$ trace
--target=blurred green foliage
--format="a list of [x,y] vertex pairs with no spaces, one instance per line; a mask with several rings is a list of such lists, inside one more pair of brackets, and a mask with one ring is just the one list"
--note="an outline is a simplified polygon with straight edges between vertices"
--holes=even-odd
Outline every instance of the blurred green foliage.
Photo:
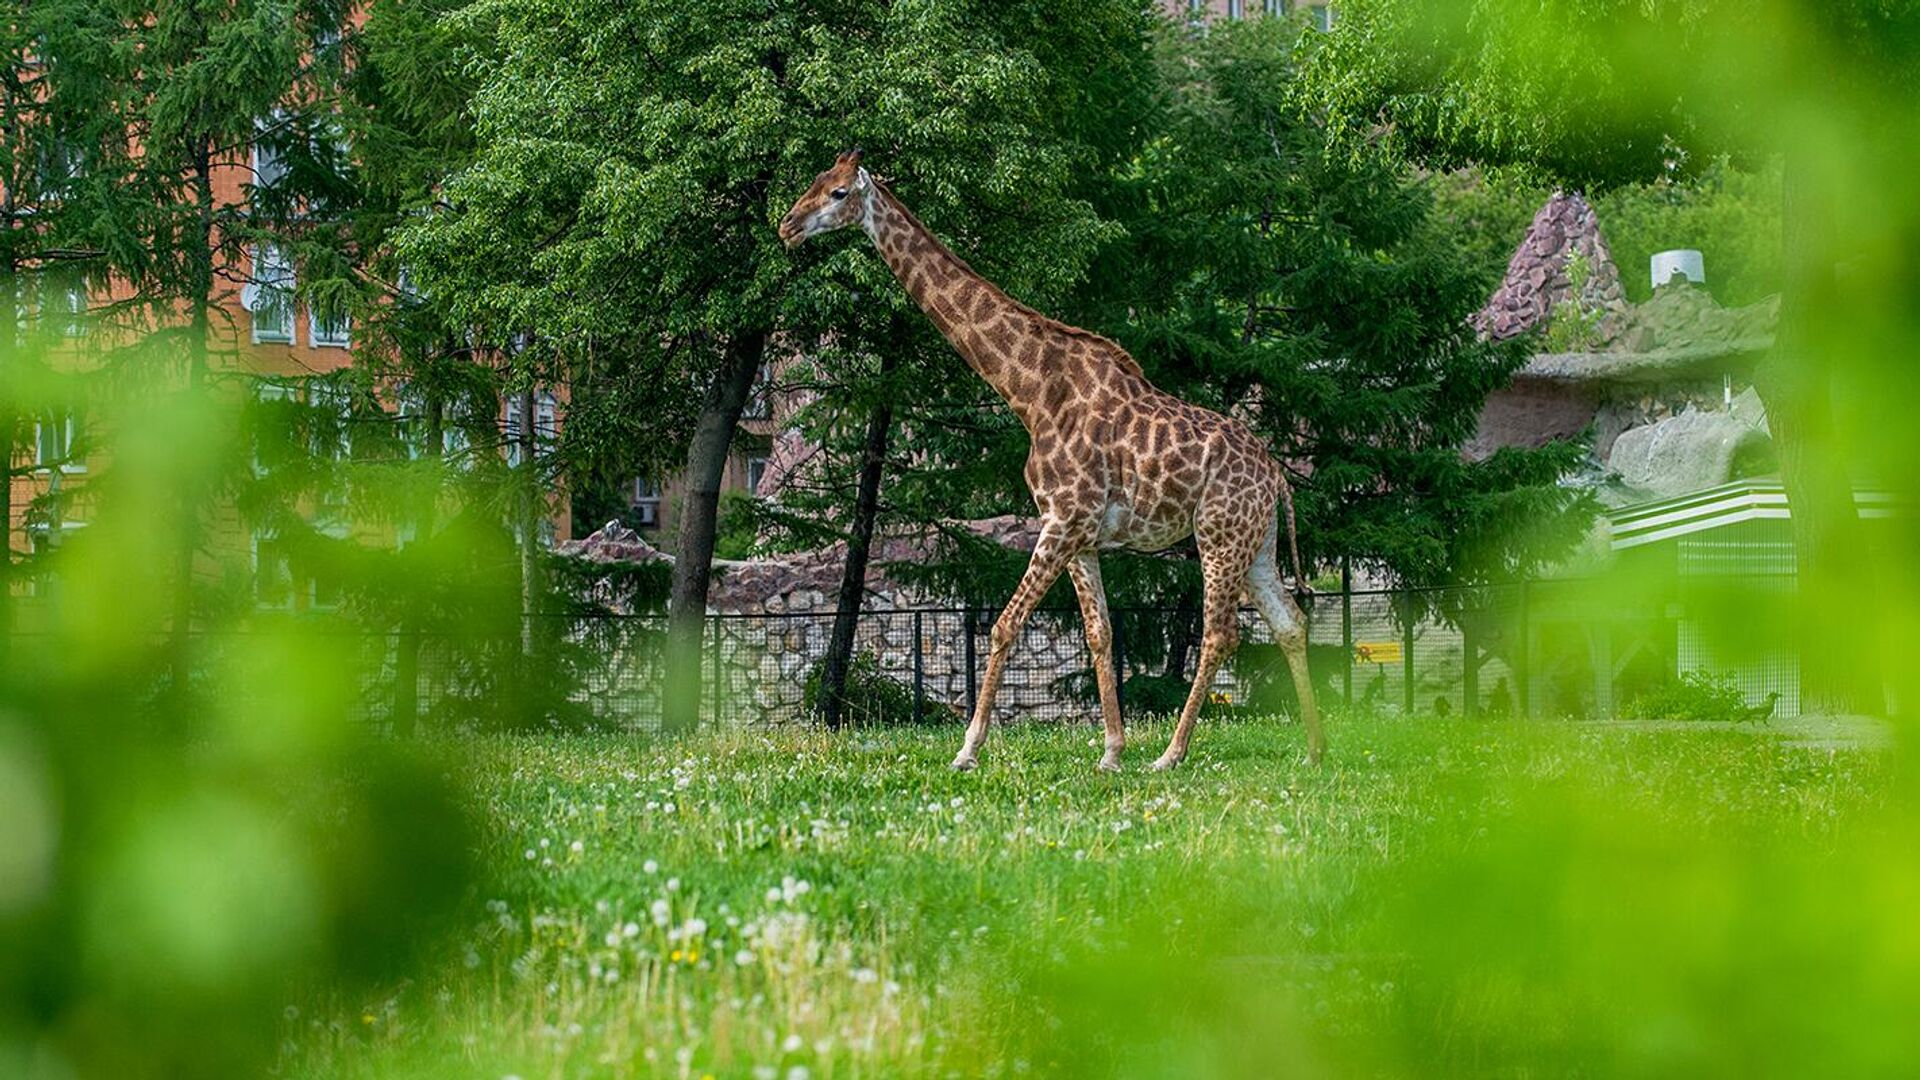
[[[232,1076],[258,1073],[276,1048],[275,1027],[283,1011],[319,985],[368,985],[400,976],[435,949],[438,923],[465,886],[472,840],[465,813],[443,765],[417,748],[382,740],[366,724],[363,691],[382,674],[337,619],[284,617],[213,597],[191,634],[172,634],[172,573],[185,491],[212,491],[246,454],[239,401],[137,384],[124,392],[94,379],[84,405],[104,448],[87,486],[87,522],[29,567],[38,595],[16,600],[0,684],[0,1074],[11,1076]],[[35,386],[31,373],[50,369],[9,355],[0,394],[11,409],[75,387],[71,379]],[[400,579],[346,559],[330,573],[404,604]],[[208,533],[200,573],[248,558],[245,533]],[[437,573],[467,573],[460,552],[444,551],[448,566],[417,565],[411,589],[426,590]],[[184,686],[171,677],[183,665],[193,676]]]

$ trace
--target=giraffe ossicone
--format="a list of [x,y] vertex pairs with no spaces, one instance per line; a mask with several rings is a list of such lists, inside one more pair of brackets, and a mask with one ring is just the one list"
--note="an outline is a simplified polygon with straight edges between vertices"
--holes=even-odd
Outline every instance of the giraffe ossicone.
[[790,249],[816,235],[858,224],[918,305],[968,364],[1004,398],[1031,435],[1025,474],[1041,520],[1038,539],[1023,579],[991,629],[989,661],[955,769],[976,767],[1008,656],[1039,601],[1063,571],[1076,587],[1098,686],[1106,741],[1099,768],[1118,769],[1125,740],[1112,655],[1112,625],[1099,572],[1102,549],[1160,550],[1193,535],[1200,555],[1205,590],[1203,639],[1195,677],[1171,741],[1153,768],[1168,769],[1183,760],[1211,680],[1238,642],[1237,610],[1244,591],[1269,623],[1292,671],[1311,762],[1319,763],[1325,743],[1308,667],[1304,619],[1284,585],[1279,560],[1279,513],[1283,508],[1293,569],[1301,574],[1286,474],[1259,438],[1239,422],[1159,391],[1121,346],[1092,332],[1058,322],[1013,299],[970,267],[927,229],[879,180],[867,173],[858,150],[839,155],[779,221],[779,236]]

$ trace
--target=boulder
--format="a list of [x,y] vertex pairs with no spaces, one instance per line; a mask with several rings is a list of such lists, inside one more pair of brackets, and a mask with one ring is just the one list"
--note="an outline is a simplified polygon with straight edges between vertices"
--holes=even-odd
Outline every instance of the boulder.
[[1760,431],[1770,433],[1765,406],[1756,389],[1749,387],[1733,399],[1730,410],[1732,415]]
[[1732,413],[1692,410],[1623,432],[1615,439],[1607,465],[1625,483],[1659,498],[1671,497],[1723,484],[1743,476],[1763,471],[1771,463],[1771,440],[1767,434]]

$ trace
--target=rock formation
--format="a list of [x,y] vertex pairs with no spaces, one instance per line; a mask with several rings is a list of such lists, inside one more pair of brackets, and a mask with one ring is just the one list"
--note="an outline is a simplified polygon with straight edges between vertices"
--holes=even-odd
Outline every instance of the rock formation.
[[1627,307],[1617,267],[1600,232],[1597,216],[1591,205],[1579,195],[1556,192],[1540,209],[1510,261],[1504,280],[1485,306],[1468,320],[1476,331],[1493,340],[1505,340],[1547,325],[1556,306],[1574,299],[1573,262],[1577,256],[1587,269],[1578,299],[1584,310],[1597,314],[1596,340],[1605,343],[1617,335]]

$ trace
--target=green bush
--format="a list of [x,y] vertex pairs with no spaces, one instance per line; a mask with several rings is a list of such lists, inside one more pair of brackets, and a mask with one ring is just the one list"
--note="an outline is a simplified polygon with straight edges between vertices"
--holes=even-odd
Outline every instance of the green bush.
[[[869,652],[856,652],[849,664],[844,693],[843,716],[846,723],[857,726],[891,726],[915,723],[914,692],[911,686],[887,674]],[[803,705],[806,713],[818,716],[821,700],[821,688],[824,666],[823,662],[814,665],[807,674],[803,689]],[[934,709],[925,713],[928,720],[937,717]]]
[[[1677,680],[1652,688],[1633,699],[1624,711],[1627,718],[1735,722],[1760,719],[1730,678],[1696,670],[1682,673]],[[1769,709],[1778,694],[1769,697]]]

